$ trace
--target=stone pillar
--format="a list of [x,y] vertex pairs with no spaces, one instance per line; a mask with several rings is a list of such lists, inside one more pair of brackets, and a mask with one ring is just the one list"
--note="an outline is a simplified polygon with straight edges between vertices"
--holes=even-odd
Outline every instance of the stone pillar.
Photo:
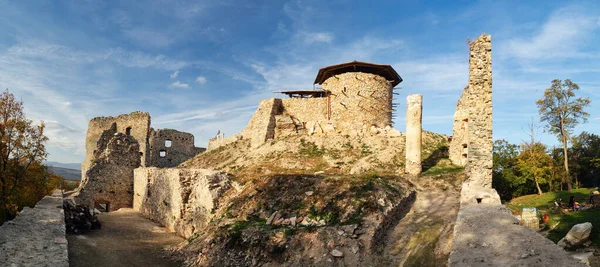
[[422,170],[422,127],[422,95],[418,94],[412,94],[407,97],[406,127],[406,140],[405,151],[406,155],[405,166],[405,171],[407,174],[416,175],[420,174]]

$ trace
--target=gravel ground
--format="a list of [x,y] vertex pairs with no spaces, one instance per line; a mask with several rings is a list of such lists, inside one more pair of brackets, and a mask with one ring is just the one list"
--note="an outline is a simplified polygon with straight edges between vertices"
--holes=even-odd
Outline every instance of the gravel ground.
[[169,232],[163,227],[143,217],[140,213],[128,208],[124,208],[114,212],[98,214],[98,218],[102,224],[102,229],[93,231],[85,235],[66,235],[69,242],[69,262],[71,267],[83,267],[88,266],[92,267],[149,266],[159,267],[164,266],[181,266],[181,264],[169,259],[163,248],[179,243],[184,239],[173,233]]

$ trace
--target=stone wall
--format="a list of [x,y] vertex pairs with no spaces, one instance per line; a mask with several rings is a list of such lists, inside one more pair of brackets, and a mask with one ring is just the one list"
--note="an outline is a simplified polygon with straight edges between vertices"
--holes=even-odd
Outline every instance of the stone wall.
[[188,159],[193,157],[198,153],[205,150],[204,149],[195,147],[194,142],[194,137],[192,134],[171,129],[161,129],[157,130],[151,129],[149,141],[148,158],[148,164],[145,166],[160,167],[164,168],[167,167],[174,167]]
[[131,135],[127,135],[117,131],[117,124],[114,122],[111,128],[104,131],[100,137],[94,150],[93,160],[91,165],[84,176],[78,189],[73,196],[77,204],[83,205],[92,208],[99,204],[108,204],[106,208],[110,211],[125,207],[131,207],[133,199],[133,170],[141,166],[140,153],[139,145],[135,138]]
[[86,137],[86,156],[84,161],[82,164],[82,179],[84,178],[87,171],[89,169],[94,158],[94,152],[96,148],[98,140],[104,131],[109,129],[114,124],[116,124],[117,132],[127,134],[129,129],[129,134],[133,139],[139,143],[139,152],[142,152],[141,157],[141,165],[146,167],[147,159],[146,151],[147,142],[150,131],[150,115],[146,112],[136,111],[129,114],[123,114],[116,117],[97,117],[89,121]]
[[469,110],[469,115],[467,127],[468,137],[468,153],[466,169],[467,176],[471,183],[475,183],[479,186],[491,188],[492,184],[492,170],[493,160],[492,151],[493,147],[492,124],[492,68],[491,45],[491,36],[483,34],[478,38],[470,43],[469,76],[469,92],[468,96]]
[[327,110],[328,110],[327,103],[327,97],[319,97],[317,98],[294,98],[282,99],[281,101],[283,108],[283,114],[288,114],[302,122],[317,121],[328,121]]
[[221,136],[217,136],[209,140],[208,145],[206,150],[212,150],[217,148],[237,141],[242,139],[243,138],[241,134],[237,133],[232,136],[227,137]]
[[461,203],[476,204],[480,203],[493,204],[501,204],[497,193],[492,187],[493,144],[492,127],[492,69],[491,46],[491,36],[484,34],[468,44],[470,48],[469,67],[469,83],[458,102],[454,118],[453,135],[449,150],[450,158],[454,164],[465,166],[466,178],[462,185],[461,196]]
[[243,129],[242,135],[244,139],[250,139],[253,147],[259,146],[269,139],[273,139],[275,135],[275,115],[281,113],[283,108],[281,99],[273,98],[261,101],[257,110],[244,130]]
[[232,187],[226,174],[211,170],[203,169],[184,169],[168,168],[164,169],[154,168],[139,168],[134,171],[134,199],[133,209],[160,223],[172,231],[176,232],[187,239],[198,229],[210,221],[213,211],[217,206],[219,197],[225,191]]
[[329,77],[322,85],[322,89],[331,91],[331,118],[338,130],[345,134],[355,135],[362,131],[373,126],[380,128],[384,128],[391,125],[392,121],[392,82],[378,75],[368,73],[354,72],[349,72]]
[[469,105],[468,101],[469,91],[469,87],[467,86],[462,93],[460,98],[457,103],[456,110],[454,116],[453,129],[452,140],[449,147],[449,157],[453,164],[460,166],[465,166],[467,162],[468,152],[468,136],[467,132],[469,113]]
[[0,266],[46,266],[69,267],[68,254],[68,242],[66,238],[66,230],[64,218],[62,191],[56,189],[51,196],[47,196],[38,202],[33,209],[26,207],[12,220],[4,223],[0,228]]

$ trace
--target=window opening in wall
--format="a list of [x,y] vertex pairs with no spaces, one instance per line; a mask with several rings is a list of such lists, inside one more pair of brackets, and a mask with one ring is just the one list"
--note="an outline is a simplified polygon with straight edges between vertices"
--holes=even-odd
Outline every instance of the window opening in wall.
[[482,202],[482,198],[476,198],[477,203],[480,204]]
[[160,150],[159,152],[159,156],[162,158],[166,157],[166,151],[164,150]]
[[165,147],[171,147],[171,145],[172,141],[170,139],[166,139],[165,142]]
[[131,127],[127,127],[125,133],[127,135],[131,135],[131,130],[132,128]]

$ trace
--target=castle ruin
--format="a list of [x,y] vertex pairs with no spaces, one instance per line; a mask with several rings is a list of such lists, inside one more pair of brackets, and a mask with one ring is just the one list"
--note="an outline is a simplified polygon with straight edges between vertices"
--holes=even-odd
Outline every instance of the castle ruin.
[[241,139],[250,139],[253,147],[259,146],[270,139],[293,135],[344,135],[359,136],[367,134],[373,129],[385,129],[379,132],[400,136],[400,133],[391,128],[394,110],[392,102],[393,88],[403,80],[390,65],[385,65],[353,61],[346,63],[330,66],[320,69],[314,82],[323,88],[316,90],[302,90],[277,92],[290,96],[286,99],[274,98],[261,101],[257,110],[244,130],[240,133],[227,138],[217,136],[209,141],[208,151]]
[[484,34],[468,44],[470,48],[469,67],[469,82],[458,101],[454,119],[452,140],[450,144],[449,152],[451,161],[456,165],[465,166],[467,179],[463,183],[461,197],[461,203],[477,203],[500,204],[498,193],[492,188],[492,170],[493,160],[492,151],[493,147],[492,124],[492,79],[491,36]]
[[116,117],[99,117],[92,119],[89,123],[86,138],[86,157],[82,165],[82,178],[80,186],[73,196],[78,203],[90,207],[98,207],[104,210],[116,210],[123,207],[131,207],[133,203],[133,170],[139,167],[158,167],[163,168],[174,167],[206,149],[194,147],[194,136],[188,133],[167,129],[154,130],[150,125],[151,119],[149,113],[136,111],[129,114],[123,114]]

